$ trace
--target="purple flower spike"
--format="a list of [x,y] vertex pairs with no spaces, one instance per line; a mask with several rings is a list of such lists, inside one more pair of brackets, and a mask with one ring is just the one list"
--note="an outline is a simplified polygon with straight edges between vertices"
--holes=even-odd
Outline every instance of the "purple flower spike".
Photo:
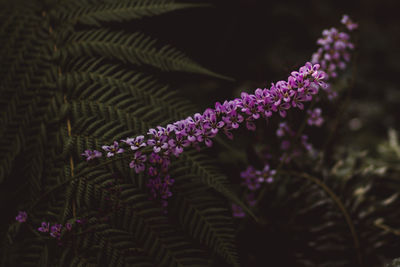
[[142,155],[142,153],[138,151],[138,152],[135,153],[134,156],[133,160],[130,163],[130,168],[134,168],[136,173],[139,173],[145,170],[145,166],[144,162],[145,162],[147,158],[146,155]]
[[96,150],[85,150],[85,152],[80,155],[85,156],[87,161],[91,160],[95,158],[98,158],[102,156],[102,153]]
[[22,223],[22,222],[26,222],[27,218],[27,213],[24,211],[19,211],[18,214],[15,219],[19,222]]
[[102,146],[102,149],[109,153],[107,153],[107,157],[111,157],[115,155],[115,154],[119,154],[124,152],[124,149],[121,148],[120,149],[117,141],[114,141],[113,145],[109,146]]
[[38,231],[43,232],[49,232],[50,224],[47,222],[42,222],[41,227],[38,228]]

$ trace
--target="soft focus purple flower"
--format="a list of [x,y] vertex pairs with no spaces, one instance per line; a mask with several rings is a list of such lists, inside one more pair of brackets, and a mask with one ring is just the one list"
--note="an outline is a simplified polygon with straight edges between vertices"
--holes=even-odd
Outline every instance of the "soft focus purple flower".
[[169,186],[172,186],[174,184],[175,180],[170,177],[170,175],[167,175],[164,179],[164,183]]
[[311,144],[309,143],[308,142],[308,136],[306,135],[302,135],[301,138],[301,143],[305,149],[309,152],[311,152],[313,148]]
[[119,145],[117,141],[114,141],[113,145],[109,146],[105,146],[107,145],[102,146],[102,149],[109,153],[107,153],[107,157],[111,157],[115,155],[115,154],[119,154],[124,152],[124,150],[123,148],[119,148]]
[[240,218],[242,218],[246,216],[246,215],[241,207],[233,203],[232,204],[232,213],[233,217]]
[[[321,46],[312,56],[312,63],[318,63],[321,65],[321,69],[324,70],[329,78],[333,78],[337,77],[337,69],[344,69],[347,63],[350,59],[350,55],[348,51],[354,49],[354,44],[350,42],[350,35],[344,32],[340,32],[335,28],[323,30],[323,37],[317,40],[317,44]],[[347,15],[344,15],[341,22],[345,25],[350,32],[358,27],[357,23],[353,23]],[[321,85],[322,89],[326,89],[327,85]]]
[[139,151],[137,151],[134,155],[134,156],[133,160],[129,163],[130,168],[134,168],[136,173],[139,173],[145,170],[145,166],[144,161],[145,163],[147,158],[146,155],[141,155],[143,154]]
[[70,223],[66,223],[65,226],[68,231],[70,231],[72,228],[72,224]]
[[38,228],[38,231],[43,232],[49,232],[50,224],[51,223],[46,222],[42,222],[41,227]]
[[257,176],[260,177],[257,179],[261,182],[273,183],[274,175],[276,174],[276,170],[270,169],[270,167],[267,163],[261,171],[256,171]]
[[28,214],[27,216],[27,213],[24,211],[19,211],[18,214],[15,219],[19,222],[22,223],[22,222],[26,222]]
[[161,188],[160,193],[160,197],[165,200],[166,199],[172,196],[172,192],[171,192],[169,187],[168,185],[164,183]]
[[58,239],[60,238],[62,226],[61,224],[56,224],[52,226],[51,225],[50,234],[51,236]]
[[246,198],[247,202],[249,205],[249,206],[253,207],[255,206],[257,202],[256,197],[254,193],[255,192],[249,192],[251,193],[247,194]]
[[257,176],[256,171],[253,166],[249,166],[245,171],[241,172],[241,178],[245,179],[244,180],[243,184],[247,186],[249,190],[253,191],[257,189],[261,186],[261,182],[263,182],[259,180]]
[[95,158],[98,158],[102,156],[102,153],[96,150],[85,150],[85,152],[80,155],[85,156],[87,161],[91,160]]
[[348,15],[343,15],[342,20],[341,18],[341,23],[345,25],[349,31],[351,31],[358,28],[358,24],[353,22],[352,21],[349,17]]
[[311,126],[314,125],[318,127],[319,127],[323,124],[324,120],[321,115],[322,114],[322,110],[320,108],[316,108],[313,110],[308,110],[308,115],[307,124]]

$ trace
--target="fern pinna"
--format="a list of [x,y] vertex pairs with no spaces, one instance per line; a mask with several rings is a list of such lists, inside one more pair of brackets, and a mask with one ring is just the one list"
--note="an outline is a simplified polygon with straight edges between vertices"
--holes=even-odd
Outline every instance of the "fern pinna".
[[[244,121],[249,130],[255,130],[255,120],[261,117],[269,118],[275,111],[284,117],[288,108],[302,108],[303,102],[310,102],[321,87],[330,95],[336,93],[325,87],[325,72],[333,78],[332,60],[323,56],[325,51],[318,51],[313,57],[313,64],[309,63],[291,75],[287,83],[279,82],[272,88],[261,90],[221,104],[200,114],[195,107],[156,78],[159,72],[187,72],[224,79],[228,78],[203,67],[175,48],[162,43],[142,32],[128,32],[111,26],[184,9],[207,6],[202,4],[178,3],[172,0],[100,0],[35,2],[23,0],[1,4],[1,47],[1,136],[0,182],[4,188],[3,201],[13,202],[12,211],[21,210],[13,222],[7,221],[1,235],[1,264],[5,266],[222,266],[240,266],[234,222],[229,207],[231,203],[242,214],[247,213],[254,223],[265,224],[263,218],[259,219],[254,214],[257,209],[243,202],[231,186],[227,177],[202,150],[201,143],[211,146],[213,141],[228,146],[216,133],[223,132],[231,138],[231,131]],[[310,184],[303,184],[304,188],[292,196],[291,202],[279,201],[282,195],[277,195],[270,206],[309,207],[319,197],[310,193],[319,191]],[[296,256],[299,263],[307,261],[307,256],[316,254],[313,245],[311,251],[301,251]],[[328,239],[318,240],[317,230],[309,233],[316,243],[325,245]],[[373,230],[366,233],[365,240],[381,238]],[[299,184],[282,184],[288,191],[299,188]],[[382,228],[388,227],[385,220],[373,221]],[[347,179],[335,168],[331,173],[343,179]],[[314,110],[312,122],[318,124],[319,115]],[[327,183],[336,191],[342,190],[336,183]],[[292,173],[277,172],[281,176],[296,176]],[[355,25],[348,20],[344,23],[349,29]],[[263,194],[271,188],[263,187]],[[334,226],[328,233],[335,233]],[[14,202],[16,195],[21,201]]]

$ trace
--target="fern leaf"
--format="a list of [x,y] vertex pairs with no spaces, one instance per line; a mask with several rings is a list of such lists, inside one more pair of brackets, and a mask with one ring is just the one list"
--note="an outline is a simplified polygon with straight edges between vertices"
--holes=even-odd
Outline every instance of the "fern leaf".
[[117,3],[103,3],[95,5],[85,6],[76,8],[58,9],[54,12],[54,16],[64,21],[69,21],[75,23],[79,23],[94,26],[99,26],[105,22],[119,22],[128,21],[134,19],[140,19],[144,17],[150,17],[178,10],[189,8],[204,7],[208,5],[202,4],[178,3],[174,1],[158,0],[140,0],[138,1],[124,1]]
[[225,79],[227,78],[208,70],[194,62],[181,52],[169,46],[164,46],[158,49],[156,45],[157,41],[141,33],[128,34],[123,32],[118,32],[110,30],[99,29],[99,30],[84,31],[76,33],[68,40],[66,45],[60,50],[63,58],[67,58],[71,56],[80,56],[84,55],[97,56],[103,56],[112,59],[117,59],[125,63],[130,63],[138,66],[147,65],[166,71],[181,71],[197,73]]

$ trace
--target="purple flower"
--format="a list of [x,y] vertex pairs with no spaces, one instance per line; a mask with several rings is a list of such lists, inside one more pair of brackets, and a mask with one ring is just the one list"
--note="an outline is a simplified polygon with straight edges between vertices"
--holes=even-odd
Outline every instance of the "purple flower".
[[164,177],[164,183],[168,186],[172,186],[174,184],[175,180],[171,178],[170,179],[170,175],[168,175]]
[[135,153],[134,156],[133,160],[129,163],[130,168],[134,168],[136,173],[139,173],[145,170],[145,166],[144,162],[145,162],[147,158],[146,155],[141,155],[143,154],[139,151]]
[[321,116],[322,111],[320,108],[316,108],[313,110],[308,110],[308,115],[307,124],[311,126],[314,125],[318,127],[319,127],[323,124],[324,120]]
[[197,128],[195,123],[193,119],[190,117],[189,116],[186,120],[185,131],[187,135],[187,139],[192,143],[196,141],[197,140],[197,136],[201,133],[200,129]]
[[60,238],[62,226],[61,224],[56,224],[52,226],[51,225],[50,234],[51,236],[58,239]]
[[233,217],[240,218],[242,218],[246,216],[246,215],[241,207],[237,205],[232,203],[232,209]]
[[138,148],[145,147],[146,145],[146,143],[144,141],[144,137],[145,136],[141,135],[134,138],[129,138],[125,140],[121,140],[121,141],[126,143],[126,144],[130,145],[132,150],[134,151],[140,149]]
[[255,197],[255,195],[252,191],[251,193],[247,194],[247,201],[249,205],[249,206],[254,207],[256,205],[257,201]]
[[245,181],[242,183],[247,186],[249,190],[254,191],[260,187],[260,183],[263,182],[259,180],[257,176],[256,171],[253,166],[249,166],[245,171],[241,172],[241,179],[242,177]]
[[49,230],[50,224],[47,222],[42,222],[41,227],[38,228],[38,231],[43,232],[49,232]]
[[72,224],[70,223],[66,223],[65,226],[68,231],[70,231],[72,228]]
[[227,126],[231,127],[234,129],[240,128],[239,127],[239,122],[240,124],[243,120],[244,119],[243,116],[238,113],[234,110],[232,111],[222,118]]
[[313,148],[311,144],[309,143],[308,142],[308,136],[306,135],[302,135],[301,138],[301,142],[303,146],[307,151],[311,152]]
[[288,125],[287,122],[283,122],[279,123],[279,126],[276,132],[276,135],[281,138],[281,137],[288,136],[294,136],[295,134]]
[[107,145],[102,146],[102,149],[109,153],[107,153],[107,157],[111,157],[115,155],[115,154],[119,154],[124,152],[124,149],[121,148],[120,149],[117,141],[114,141],[113,145],[109,146],[105,146]]
[[148,133],[147,134],[151,136],[151,140],[150,138],[147,142],[148,145],[153,147],[153,151],[156,153],[160,152],[162,148],[163,149],[167,149],[168,147],[167,136],[163,135],[162,131],[158,131],[154,129],[150,129]]
[[348,15],[343,15],[342,20],[341,18],[341,23],[345,25],[349,31],[351,31],[358,28],[358,24],[351,21],[351,20]]
[[263,169],[262,171],[258,171],[256,172],[259,178],[259,181],[262,182],[272,183],[274,178],[273,178],[276,173],[276,170],[272,170],[268,164],[266,164]]
[[190,141],[185,138],[186,137],[180,134],[175,135],[175,139],[170,139],[168,142],[169,147],[172,153],[177,157],[183,152],[184,148],[190,146]]
[[168,185],[164,183],[165,184],[162,184],[160,192],[160,197],[165,200],[166,199],[171,197],[172,195],[172,191],[171,193],[170,189]]
[[27,213],[24,211],[19,211],[18,214],[15,219],[19,222],[22,223],[22,222],[26,222],[27,218]]
[[91,160],[95,158],[98,158],[102,156],[102,153],[96,150],[85,150],[85,152],[80,155],[85,156],[87,161]]

